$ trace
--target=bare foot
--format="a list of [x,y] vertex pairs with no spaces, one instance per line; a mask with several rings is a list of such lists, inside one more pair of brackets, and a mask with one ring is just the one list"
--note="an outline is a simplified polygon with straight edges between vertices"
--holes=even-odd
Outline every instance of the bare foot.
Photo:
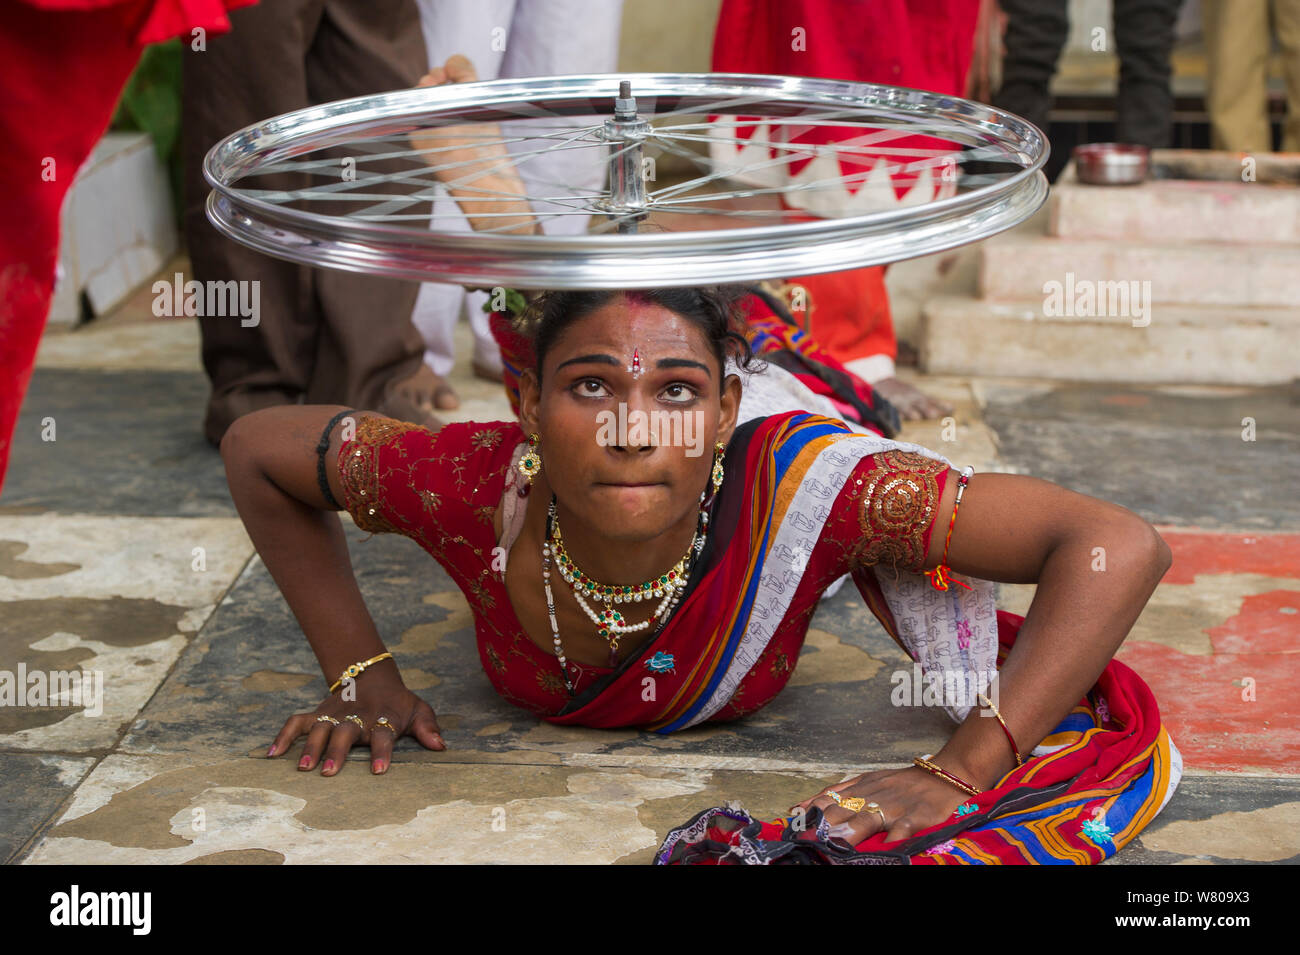
[[[540,227],[530,204],[523,198],[527,191],[504,144],[500,142],[501,130],[494,122],[423,129],[410,133],[411,146],[429,160],[436,178],[443,180],[455,201],[474,200],[471,206],[461,205],[472,227],[477,230],[490,229],[511,234],[535,234]],[[454,54],[441,66],[432,67],[419,81],[417,87],[427,87],[473,82],[478,79],[474,66],[464,55]],[[488,200],[494,192],[500,199]]]
[[408,378],[390,384],[390,392],[398,398],[416,407],[430,411],[439,410],[454,410],[460,407],[460,400],[453,388],[441,377],[432,372],[428,365],[422,362],[416,372]]
[[946,402],[928,396],[906,382],[892,376],[873,383],[872,387],[896,408],[903,420],[920,420],[938,418],[954,413],[953,407]]

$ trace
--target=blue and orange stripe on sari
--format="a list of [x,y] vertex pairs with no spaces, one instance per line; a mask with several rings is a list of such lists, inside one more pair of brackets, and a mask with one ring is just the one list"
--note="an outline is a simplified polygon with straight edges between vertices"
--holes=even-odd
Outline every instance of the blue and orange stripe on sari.
[[[1137,837],[1166,805],[1182,776],[1181,758],[1161,720],[1151,689],[1129,667],[1112,659],[1093,688],[1025,763],[971,801],[977,810],[890,844],[881,832],[854,846],[826,837],[818,810],[808,813],[805,826],[795,829],[787,818],[763,822],[732,806],[708,809],[669,833],[655,859],[660,864],[726,864],[736,862],[817,862],[833,864],[920,864],[953,865],[1008,864],[1095,864],[1105,861]],[[998,610],[999,634],[1003,652],[1013,645],[1025,618]]]
[[780,525],[794,490],[799,486],[810,464],[826,445],[849,435],[841,423],[811,413],[789,416],[756,447],[748,448],[749,466],[761,465],[765,471],[749,504],[746,526],[738,529],[728,549],[744,557],[743,573],[732,591],[742,594],[734,613],[726,620],[726,626],[715,631],[703,649],[699,679],[688,682],[661,715],[657,716],[647,728],[666,734],[699,721],[707,704],[715,700],[722,680],[732,669],[735,654],[748,628],[756,592],[769,556],[775,528]]
[[[746,422],[735,431],[724,460],[725,480],[714,507],[708,540],[679,604],[662,631],[611,673],[585,691],[550,722],[590,726],[639,726],[665,734],[699,723],[720,710],[765,648],[790,605],[797,583],[781,585],[790,576],[789,548],[783,544],[779,557],[773,552],[777,542],[798,543],[810,555],[835,496],[866,448],[894,444],[882,438],[855,433],[841,421],[806,412],[792,412]],[[643,698],[644,660],[657,653],[671,654],[677,666],[670,695],[651,702]],[[833,496],[819,507],[811,486]],[[845,454],[828,455],[843,440]]]

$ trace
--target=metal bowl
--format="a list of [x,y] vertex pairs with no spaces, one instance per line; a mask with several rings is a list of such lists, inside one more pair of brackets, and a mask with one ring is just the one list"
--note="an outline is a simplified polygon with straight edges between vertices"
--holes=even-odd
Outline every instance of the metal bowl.
[[1083,183],[1101,185],[1129,185],[1143,182],[1147,177],[1150,148],[1141,145],[1118,143],[1094,143],[1077,146],[1073,151],[1077,179]]

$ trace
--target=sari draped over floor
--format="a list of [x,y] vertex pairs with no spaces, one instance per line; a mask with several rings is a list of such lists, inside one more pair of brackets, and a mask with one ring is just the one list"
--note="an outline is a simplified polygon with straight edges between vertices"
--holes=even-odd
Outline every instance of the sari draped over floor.
[[[768,704],[789,681],[819,597],[833,582],[848,573],[883,627],[942,691],[940,702],[955,721],[964,719],[973,703],[972,678],[984,690],[1025,618],[995,609],[995,583],[976,579],[938,591],[921,573],[951,462],[940,454],[824,414],[788,410],[744,420],[726,447],[723,484],[713,501],[708,537],[676,607],[657,634],[613,667],[573,664],[575,693],[569,698],[556,656],[532,640],[514,613],[502,571],[528,506],[546,506],[526,496],[515,466],[528,445],[517,422],[459,423],[434,432],[390,419],[365,416],[338,452],[345,506],[363,531],[405,533],[436,558],[464,593],[474,617],[478,649],[485,672],[500,696],[556,724],[596,727],[637,727],[660,733],[747,715]],[[760,821],[731,806],[706,810],[667,836],[657,862],[826,862],[877,863],[1100,862],[1134,837],[1169,800],[1182,768],[1148,687],[1124,665],[1112,660],[1090,692],[1021,767],[971,802],[967,814],[882,850],[883,833],[855,847],[832,839],[816,811],[797,829],[788,820]],[[773,376],[753,375],[754,391],[788,388]],[[492,516],[502,506],[502,536],[497,540]],[[645,695],[645,677],[653,675],[657,692]]]

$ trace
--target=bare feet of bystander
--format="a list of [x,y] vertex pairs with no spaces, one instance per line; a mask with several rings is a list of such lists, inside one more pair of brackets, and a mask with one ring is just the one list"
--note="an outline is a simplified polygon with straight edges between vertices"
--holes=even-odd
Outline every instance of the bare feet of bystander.
[[447,381],[433,372],[423,361],[416,372],[403,380],[392,382],[388,386],[382,408],[378,409],[392,417],[416,423],[440,422],[434,412],[440,410],[454,410],[460,407],[459,397]]
[[899,410],[900,417],[904,420],[920,420],[938,418],[954,413],[953,407],[942,400],[930,397],[899,378],[891,376],[872,383],[872,387]]

